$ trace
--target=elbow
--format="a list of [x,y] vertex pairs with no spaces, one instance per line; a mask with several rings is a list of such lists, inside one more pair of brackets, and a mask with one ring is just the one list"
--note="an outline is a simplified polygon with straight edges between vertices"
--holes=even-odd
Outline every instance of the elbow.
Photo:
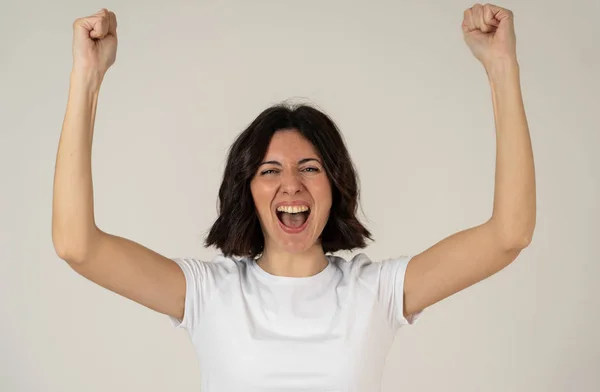
[[513,251],[515,250],[519,251],[524,249],[528,247],[531,243],[532,237],[527,235],[523,235],[523,236],[514,237],[504,241],[505,247],[509,250]]
[[534,233],[535,226],[535,222],[523,225],[520,225],[507,232],[508,233],[504,236],[508,239],[507,244],[516,250],[522,250],[526,248],[531,244]]
[[514,251],[520,251],[525,249],[531,244],[533,235],[533,229],[529,230],[519,231],[515,231],[511,233],[507,233],[503,236],[503,240],[502,242],[507,250]]
[[496,235],[496,237],[503,248],[509,251],[521,251],[528,247],[532,242],[534,227],[521,228],[514,225],[500,224],[498,220],[491,219],[490,222],[494,228]]
[[53,243],[56,255],[62,260],[70,264],[78,264],[82,263],[85,258],[85,248],[72,243],[70,241],[63,239],[57,241],[53,235]]
[[72,235],[69,231],[59,230],[53,229],[52,234],[52,239],[55,252],[59,258],[71,265],[82,264],[88,257],[92,245],[91,236],[80,233]]
[[70,247],[66,244],[62,242],[54,242],[54,247],[56,255],[62,260],[70,264],[80,264],[83,259],[80,252],[75,251],[74,249]]

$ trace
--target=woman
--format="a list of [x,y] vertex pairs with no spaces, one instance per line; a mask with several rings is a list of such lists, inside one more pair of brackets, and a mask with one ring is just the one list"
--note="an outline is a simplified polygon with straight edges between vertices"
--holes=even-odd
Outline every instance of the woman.
[[374,391],[379,389],[385,357],[399,326],[413,323],[425,308],[495,273],[510,264],[531,241],[535,223],[535,193],[534,166],[528,128],[521,95],[512,13],[495,5],[475,5],[465,11],[462,28],[467,45],[486,70],[491,86],[496,124],[497,158],[493,214],[485,223],[450,236],[417,255],[372,262],[364,253],[347,260],[330,254],[335,251],[363,248],[371,233],[355,218],[358,194],[355,170],[335,124],[324,114],[313,108],[275,106],[264,111],[237,139],[231,149],[219,195],[220,213],[205,242],[223,251],[210,262],[191,259],[169,259],[131,241],[101,231],[94,222],[91,168],[91,145],[98,93],[105,74],[116,58],[117,24],[114,13],[105,10],[74,22],[73,63],[68,103],[57,156],[53,211],[53,239],[57,254],[81,275],[106,288],[165,315],[188,331],[200,357],[203,391]]

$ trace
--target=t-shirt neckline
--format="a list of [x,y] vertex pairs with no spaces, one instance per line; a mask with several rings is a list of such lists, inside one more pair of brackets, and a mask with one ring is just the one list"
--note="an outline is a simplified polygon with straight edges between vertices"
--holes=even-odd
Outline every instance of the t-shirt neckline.
[[334,272],[334,267],[330,256],[326,255],[327,260],[328,262],[324,269],[314,275],[303,277],[280,276],[272,274],[266,271],[260,266],[259,266],[255,258],[248,259],[252,269],[261,280],[273,283],[297,285],[312,284],[320,282],[328,281]]

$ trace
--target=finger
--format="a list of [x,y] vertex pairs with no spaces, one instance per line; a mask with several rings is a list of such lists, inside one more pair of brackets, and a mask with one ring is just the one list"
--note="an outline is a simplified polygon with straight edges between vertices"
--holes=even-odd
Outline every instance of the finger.
[[486,3],[485,8],[489,9],[494,18],[498,21],[498,23],[504,19],[511,19],[513,18],[513,14],[510,10],[497,6],[493,4],[487,4]]
[[90,31],[90,38],[100,39],[106,36],[109,30],[109,25],[110,21],[108,11],[109,10],[103,9],[95,15],[91,17],[89,21],[91,25],[92,29]]
[[493,8],[493,6],[489,4],[485,4],[483,8],[483,15],[484,23],[489,26],[493,26],[497,27],[499,24],[499,20],[495,18],[495,14]]
[[473,24],[476,30],[478,30],[484,33],[488,33],[494,30],[493,26],[491,26],[485,23],[484,12],[484,8],[481,4],[477,3],[471,7],[472,13]]
[[462,28],[463,26],[463,31],[466,33],[470,32],[476,29],[473,19],[473,13],[471,8],[470,8],[466,10],[465,9],[463,23]]
[[481,31],[481,32],[485,33],[489,33],[495,30],[495,26],[486,22],[486,8],[481,6],[477,15],[478,17],[478,24]]
[[481,4],[476,4],[471,7],[472,19],[475,28],[477,29],[481,29],[482,25],[482,18],[481,16],[482,12],[482,8]]
[[109,12],[109,29],[108,33],[114,36],[118,35],[117,34],[117,20],[116,16],[114,12]]

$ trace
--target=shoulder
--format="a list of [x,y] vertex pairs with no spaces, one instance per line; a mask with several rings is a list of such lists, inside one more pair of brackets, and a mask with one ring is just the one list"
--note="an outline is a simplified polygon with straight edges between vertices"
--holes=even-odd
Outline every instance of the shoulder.
[[330,262],[346,272],[356,274],[371,273],[372,271],[376,271],[383,268],[388,268],[407,262],[410,258],[410,256],[404,255],[378,260],[373,259],[364,253],[360,253],[348,258],[344,258],[340,256],[334,256],[336,255],[329,256]]
[[218,255],[209,260],[204,260],[192,257],[173,257],[171,258],[181,269],[184,275],[186,284],[184,310],[184,320],[172,319],[174,325],[184,327],[191,331],[196,328],[202,315],[204,314],[209,303],[218,291],[231,280],[230,277],[237,275],[243,266],[242,262],[234,258]]
[[353,256],[345,258],[341,256],[333,255],[329,257],[330,262],[339,269],[345,274],[354,275],[359,275],[369,270],[377,267],[376,263],[368,256],[364,253],[359,253]]
[[344,274],[345,278],[351,279],[355,279],[364,284],[374,289],[382,283],[382,280],[394,280],[398,275],[398,273],[403,273],[412,256],[405,255],[379,260],[374,260],[364,253],[360,253],[346,259],[339,256],[331,256],[329,260]]
[[233,257],[229,257],[219,254],[210,259],[201,259],[193,257],[176,257],[170,258],[180,266],[186,276],[192,276],[197,279],[214,278],[223,278],[229,275],[238,273],[241,269],[245,268],[245,263],[242,259],[238,259]]

